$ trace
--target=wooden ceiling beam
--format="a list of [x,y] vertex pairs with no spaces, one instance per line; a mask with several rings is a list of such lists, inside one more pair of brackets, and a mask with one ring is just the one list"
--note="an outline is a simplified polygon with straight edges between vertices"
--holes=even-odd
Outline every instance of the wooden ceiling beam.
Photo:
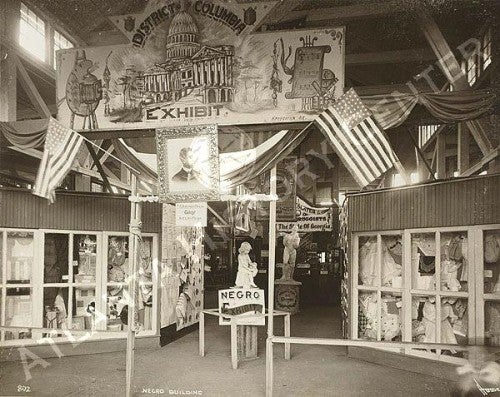
[[414,89],[418,90],[419,93],[426,92],[432,92],[432,89],[428,85],[423,83],[417,84],[412,84],[412,86],[405,84],[393,84],[381,85],[359,86],[354,87],[359,96],[378,95],[388,95],[392,93],[400,93],[404,94],[409,93],[414,93]]
[[45,102],[41,96],[37,88],[31,79],[23,64],[21,62],[17,56],[15,56],[15,61],[18,73],[18,80],[23,88],[25,92],[36,109],[41,117],[49,118],[52,114],[50,110]]
[[436,56],[430,49],[424,48],[420,48],[416,49],[411,49],[388,51],[382,51],[351,54],[346,54],[346,65],[366,65],[379,64],[402,63],[406,63],[426,61],[436,61]]
[[[416,18],[430,46],[440,61],[441,68],[448,81],[453,85],[455,89],[462,90],[467,90],[471,89],[466,76],[462,70],[459,63],[439,27],[430,14],[423,8],[416,13]],[[485,156],[492,152],[493,146],[486,132],[488,126],[481,120],[471,120],[466,122],[469,129],[476,142]]]
[[461,174],[460,176],[469,176],[481,171],[481,169],[487,165],[490,162],[498,158],[500,154],[500,148],[498,147],[494,149],[482,157],[482,159],[477,163]]
[[375,18],[402,11],[403,9],[401,1],[389,1],[381,3],[378,2],[374,3],[367,3],[319,8],[311,10],[307,13],[307,20],[312,21],[339,20],[349,20],[363,18]]

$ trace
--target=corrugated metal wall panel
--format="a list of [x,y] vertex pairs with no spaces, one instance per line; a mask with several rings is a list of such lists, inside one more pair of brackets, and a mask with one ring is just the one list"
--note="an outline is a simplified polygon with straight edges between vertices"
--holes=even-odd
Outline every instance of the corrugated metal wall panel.
[[[78,230],[117,231],[128,231],[130,212],[130,203],[126,197],[114,197],[102,194],[72,194],[58,193],[55,204],[49,205],[47,200],[32,195],[30,191],[11,189],[0,189],[0,227],[19,228]],[[157,203],[144,203],[142,211],[143,232],[161,233],[161,205]]]
[[349,231],[371,231],[416,228],[476,225],[500,223],[499,199],[500,195],[500,174],[469,179],[463,179],[413,187],[355,195],[349,197]]

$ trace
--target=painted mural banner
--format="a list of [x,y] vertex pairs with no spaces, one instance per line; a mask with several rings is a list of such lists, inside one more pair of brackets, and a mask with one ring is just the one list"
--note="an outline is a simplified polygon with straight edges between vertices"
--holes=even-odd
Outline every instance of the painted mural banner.
[[236,2],[163,0],[149,2],[144,13],[110,18],[130,40],[129,44],[61,50],[57,52],[57,78],[58,120],[73,129],[136,129],[213,123],[226,125],[310,121],[343,93],[345,31],[343,27],[323,29],[252,33],[253,29],[271,9],[275,2],[260,2],[241,4]]
[[[232,289],[218,290],[218,298],[219,313],[238,316],[237,323],[239,325],[265,325],[265,317],[255,317],[256,314],[265,314],[265,299],[264,290],[253,288],[249,289],[241,288],[230,288]],[[219,325],[230,325],[230,318],[219,317]]]
[[321,231],[333,231],[333,213],[331,208],[319,207],[315,207],[310,205],[299,197],[296,197],[296,222],[277,222],[277,232],[287,232],[292,230],[293,226],[296,225],[301,233],[305,233]]

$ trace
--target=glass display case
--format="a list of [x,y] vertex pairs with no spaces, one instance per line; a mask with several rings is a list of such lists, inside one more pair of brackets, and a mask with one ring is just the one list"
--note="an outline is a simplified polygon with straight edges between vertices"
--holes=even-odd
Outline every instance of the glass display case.
[[[126,328],[126,313],[123,309],[129,301],[128,291],[129,259],[129,233],[113,233],[103,232],[0,229],[0,319],[2,326],[9,327],[0,331],[0,342],[8,345],[36,343],[40,338],[49,337],[62,341],[67,337],[65,330],[96,330],[107,332],[92,334],[95,339],[118,336],[124,337]],[[139,282],[138,286],[139,320],[145,335],[155,334],[157,330],[156,319],[156,303],[158,276],[158,235],[145,232],[139,250]]]
[[[500,285],[499,281],[500,229],[493,226],[470,226],[412,230],[359,233],[353,234],[352,270],[353,278],[351,302],[357,302],[351,306],[351,333],[360,339],[465,345],[475,343],[498,344],[500,336]],[[466,355],[458,350],[422,349],[406,348],[404,353],[458,363]]]
[[497,224],[496,226],[484,227],[477,242],[476,246],[481,247],[479,258],[480,273],[482,276],[476,283],[479,298],[477,305],[478,312],[482,314],[478,321],[477,329],[478,335],[482,336],[481,342],[487,345],[494,346],[500,346],[500,228]]
[[401,340],[403,320],[402,313],[402,294],[404,283],[402,233],[393,232],[388,234],[381,234],[359,235],[354,242],[355,257],[353,273],[353,277],[357,282],[353,289],[358,305],[357,317],[358,329],[358,337],[365,339],[391,341]]

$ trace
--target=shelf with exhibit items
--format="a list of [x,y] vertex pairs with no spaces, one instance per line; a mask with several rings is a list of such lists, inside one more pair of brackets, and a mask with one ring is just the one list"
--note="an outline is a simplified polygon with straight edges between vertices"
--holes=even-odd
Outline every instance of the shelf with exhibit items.
[[[37,343],[42,338],[48,336],[60,342],[66,340],[68,331],[102,331],[92,333],[92,338],[125,337],[126,323],[123,316],[127,311],[129,299],[126,280],[129,273],[128,253],[129,237],[127,233],[89,231],[0,229],[2,258],[6,271],[0,281],[2,315],[2,344],[9,345]],[[158,238],[156,234],[144,233],[140,248],[141,253],[140,277],[139,319],[143,335],[155,335],[157,330],[156,321],[157,272],[153,271],[157,264]]]
[[[27,215],[23,222],[17,212],[2,211],[0,219],[0,342],[3,347],[22,345],[38,345],[48,336],[58,344],[89,333],[85,340],[118,339],[126,337],[128,303],[131,297],[128,291],[128,277],[131,273],[129,253],[131,239],[126,220],[119,219],[108,210],[125,212],[130,204],[126,197],[113,197],[103,194],[60,194],[56,203],[52,205],[40,217],[39,207],[47,204],[27,191],[0,188],[0,196],[3,202],[25,202]],[[138,308],[139,336],[157,336],[159,332],[158,310],[159,298],[159,234],[155,232],[156,226],[147,219],[156,216],[159,204],[150,204],[144,210],[145,228],[139,247]]]
[[[491,346],[500,346],[500,224],[493,214],[476,214],[484,223],[478,224],[477,219],[470,219],[467,223],[460,219],[459,206],[468,205],[458,202],[456,197],[444,194],[435,194],[430,205],[429,190],[453,190],[462,195],[472,195],[476,189],[488,192],[488,197],[474,196],[469,205],[485,205],[493,196],[497,177],[479,178],[472,182],[461,181],[419,186],[402,190],[390,190],[371,194],[353,195],[348,198],[347,212],[355,208],[359,211],[379,205],[397,204],[392,220],[382,219],[378,222],[363,223],[362,217],[347,215],[348,241],[350,252],[349,271],[350,297],[349,301],[350,331],[352,339],[405,342],[441,343],[453,345],[468,345],[483,344]],[[459,363],[467,357],[464,351],[414,349],[410,347],[403,349],[405,353],[449,362]],[[436,211],[447,211],[448,216],[436,218]],[[423,208],[427,208],[427,217],[422,216]],[[403,214],[410,208],[414,209],[412,214]],[[392,231],[389,226],[404,226]]]

